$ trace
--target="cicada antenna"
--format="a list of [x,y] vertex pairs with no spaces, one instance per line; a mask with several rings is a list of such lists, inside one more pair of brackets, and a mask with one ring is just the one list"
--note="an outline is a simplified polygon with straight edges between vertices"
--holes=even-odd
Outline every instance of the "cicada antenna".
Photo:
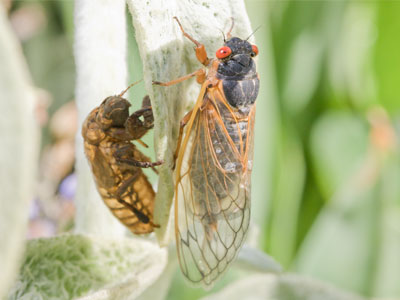
[[235,18],[231,17],[232,23],[230,28],[228,32],[227,33],[227,38],[230,39],[231,37],[231,33],[233,29],[234,25],[234,19]]
[[258,31],[261,27],[263,25],[259,25],[246,39],[246,41],[253,35],[254,35],[256,31]]
[[224,33],[223,30],[219,29],[219,30],[222,34],[223,35],[224,43],[226,42],[226,38]]
[[142,81],[144,80],[142,79],[141,79],[137,81],[132,83],[133,84],[131,84],[124,90],[119,94],[119,97],[121,97],[133,86],[141,82]]

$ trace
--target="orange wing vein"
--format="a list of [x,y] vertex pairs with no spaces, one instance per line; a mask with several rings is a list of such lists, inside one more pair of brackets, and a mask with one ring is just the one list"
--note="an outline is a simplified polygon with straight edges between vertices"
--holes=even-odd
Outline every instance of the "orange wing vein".
[[175,216],[178,256],[183,274],[193,283],[201,283],[207,286],[211,285],[226,269],[228,265],[236,256],[244,240],[249,225],[250,215],[250,180],[253,151],[253,134],[255,106],[246,114],[233,111],[218,88],[211,88],[203,91],[204,98],[199,100],[194,109],[186,131],[184,140],[178,156],[175,198]]

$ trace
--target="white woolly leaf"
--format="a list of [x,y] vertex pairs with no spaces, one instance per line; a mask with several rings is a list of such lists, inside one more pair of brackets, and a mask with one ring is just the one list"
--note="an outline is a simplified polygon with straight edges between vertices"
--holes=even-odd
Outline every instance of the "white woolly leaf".
[[44,299],[49,300],[54,299],[61,300],[85,296],[80,299],[90,300],[95,299],[132,299],[138,296],[151,284],[156,280],[165,267],[167,259],[167,249],[161,249],[154,243],[137,238],[129,238],[107,239],[93,236],[77,235],[63,235],[55,238],[41,239],[29,241],[24,261],[17,281],[9,295],[9,299]]

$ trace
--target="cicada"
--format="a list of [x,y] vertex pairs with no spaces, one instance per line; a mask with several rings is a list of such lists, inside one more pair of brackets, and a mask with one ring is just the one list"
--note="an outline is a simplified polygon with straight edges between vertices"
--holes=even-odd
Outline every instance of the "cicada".
[[143,144],[140,139],[155,125],[149,97],[145,96],[143,100],[141,109],[129,115],[130,103],[122,97],[127,89],[119,95],[107,97],[100,105],[90,112],[82,127],[82,135],[84,139],[84,150],[96,182],[97,189],[105,203],[116,217],[135,234],[143,234],[152,232],[156,226],[153,222],[153,217],[155,193],[147,177],[141,169],[161,165],[162,161],[150,162],[149,158],[139,151],[131,141],[136,140]]
[[231,35],[233,22],[222,47],[217,50],[215,58],[209,60],[204,46],[184,31],[178,19],[175,17],[184,35],[195,44],[196,58],[207,68],[202,68],[192,73],[169,82],[153,82],[153,84],[164,86],[175,84],[194,76],[201,85],[200,93],[194,108],[182,118],[176,154],[175,171],[175,232],[177,252],[182,272],[189,281],[209,286],[224,272],[236,256],[244,241],[250,220],[251,176],[253,158],[254,124],[256,104],[259,87],[259,78],[253,58],[258,54],[258,48],[247,41]]

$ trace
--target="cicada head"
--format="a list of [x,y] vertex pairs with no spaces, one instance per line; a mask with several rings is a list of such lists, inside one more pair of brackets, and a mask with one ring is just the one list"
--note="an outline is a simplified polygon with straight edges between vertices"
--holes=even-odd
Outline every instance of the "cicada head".
[[219,74],[227,76],[244,76],[249,73],[255,72],[255,65],[252,58],[258,54],[258,49],[255,45],[251,45],[247,40],[243,40],[237,37],[233,37],[225,42],[224,46],[218,49],[216,53],[216,57],[220,60],[218,71]]
[[106,129],[110,127],[123,127],[125,123],[129,116],[129,108],[131,104],[125,99],[121,97],[117,96],[111,96],[106,98],[100,106],[97,116],[96,121],[102,125],[103,129]]
[[223,88],[225,96],[230,105],[237,108],[245,108],[254,103],[258,94],[259,86],[259,80],[256,70],[256,66],[253,58],[258,54],[258,50],[257,46],[250,44],[247,40],[243,40],[237,37],[233,37],[225,42],[224,46],[217,50],[216,55],[219,62],[217,73],[217,77],[223,81]]

